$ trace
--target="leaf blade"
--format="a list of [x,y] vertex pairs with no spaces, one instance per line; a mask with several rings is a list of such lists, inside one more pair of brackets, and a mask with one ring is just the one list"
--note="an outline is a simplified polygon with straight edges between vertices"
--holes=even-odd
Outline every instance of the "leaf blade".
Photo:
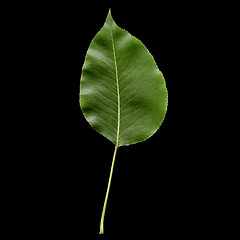
[[118,27],[112,18],[110,11],[103,27],[94,38],[89,47],[83,67],[80,88],[80,104],[84,115],[92,127],[115,144],[120,146],[132,144],[146,140],[154,134],[160,126],[166,114],[168,98],[166,86],[164,78],[152,56],[142,42],[124,30]]

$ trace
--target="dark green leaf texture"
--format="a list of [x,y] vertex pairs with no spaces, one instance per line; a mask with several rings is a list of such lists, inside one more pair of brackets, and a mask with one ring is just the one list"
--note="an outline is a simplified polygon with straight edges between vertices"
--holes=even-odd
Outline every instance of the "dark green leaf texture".
[[124,30],[118,27],[114,21],[109,10],[105,24],[92,41],[87,52],[82,71],[80,90],[80,103],[83,114],[92,127],[116,145],[120,146],[132,144],[146,140],[155,133],[160,126],[165,116],[167,108],[167,91],[163,75],[159,70],[152,56],[142,42]]

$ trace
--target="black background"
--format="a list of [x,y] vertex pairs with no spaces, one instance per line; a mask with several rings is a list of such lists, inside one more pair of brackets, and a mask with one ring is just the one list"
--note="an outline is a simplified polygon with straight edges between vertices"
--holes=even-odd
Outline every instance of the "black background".
[[[9,202],[10,220],[20,226],[16,230],[19,235],[31,238],[86,239],[99,239],[98,235],[102,208],[106,191],[114,148],[113,144],[92,129],[84,117],[79,106],[79,90],[81,70],[88,47],[92,39],[102,26],[109,10],[109,6],[87,6],[62,3],[52,4],[39,4],[20,6],[25,10],[19,13],[16,5],[10,14],[18,13],[18,17],[12,20],[12,33],[18,41],[13,41],[15,62],[19,67],[19,82],[16,83],[15,92],[21,84],[21,96],[16,103],[20,110],[13,111],[17,120],[14,124],[17,130],[12,141],[19,146],[9,153],[10,164],[9,177],[5,180],[11,182]],[[214,42],[211,37],[220,26],[213,16],[215,10],[207,4],[167,4],[161,3],[147,6],[111,6],[112,15],[117,24],[142,41],[152,54],[159,68],[165,77],[169,98],[168,110],[164,121],[158,132],[145,142],[127,147],[120,147],[118,151],[105,218],[105,234],[100,239],[129,239],[141,237],[171,239],[176,237],[193,238],[205,235],[207,231],[215,229],[215,219],[221,214],[217,211],[220,183],[215,180],[222,162],[216,163],[212,142],[214,132],[212,123],[208,116],[211,106],[206,86],[212,83],[203,83],[202,78],[207,76],[208,68],[215,68],[209,64],[214,50]],[[17,153],[17,159],[10,157]],[[206,133],[208,126],[212,129]]]

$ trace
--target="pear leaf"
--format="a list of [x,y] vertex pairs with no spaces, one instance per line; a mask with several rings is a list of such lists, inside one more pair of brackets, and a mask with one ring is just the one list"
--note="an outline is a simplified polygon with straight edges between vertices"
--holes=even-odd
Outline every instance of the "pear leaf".
[[100,226],[100,234],[103,234],[103,225],[106,207],[112,176],[113,168],[117,150],[119,146],[126,146],[144,141],[152,136],[158,130],[164,119],[167,109],[168,98],[165,80],[154,59],[142,42],[126,31],[117,26],[112,17],[110,10],[104,25],[92,40],[86,55],[80,82],[80,105],[83,113],[86,119],[94,129],[112,142],[115,146],[112,164],[102,215]]

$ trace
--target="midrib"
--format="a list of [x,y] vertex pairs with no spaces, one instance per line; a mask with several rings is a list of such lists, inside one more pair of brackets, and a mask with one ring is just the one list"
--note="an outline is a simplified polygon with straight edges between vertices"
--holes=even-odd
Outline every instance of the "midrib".
[[114,41],[113,35],[112,28],[110,28],[112,44],[113,52],[114,62],[115,66],[116,78],[117,92],[118,102],[117,106],[118,104],[118,115],[117,128],[116,145],[117,147],[118,145],[119,140],[120,124],[120,96],[119,87],[118,70],[117,66],[116,55]]

